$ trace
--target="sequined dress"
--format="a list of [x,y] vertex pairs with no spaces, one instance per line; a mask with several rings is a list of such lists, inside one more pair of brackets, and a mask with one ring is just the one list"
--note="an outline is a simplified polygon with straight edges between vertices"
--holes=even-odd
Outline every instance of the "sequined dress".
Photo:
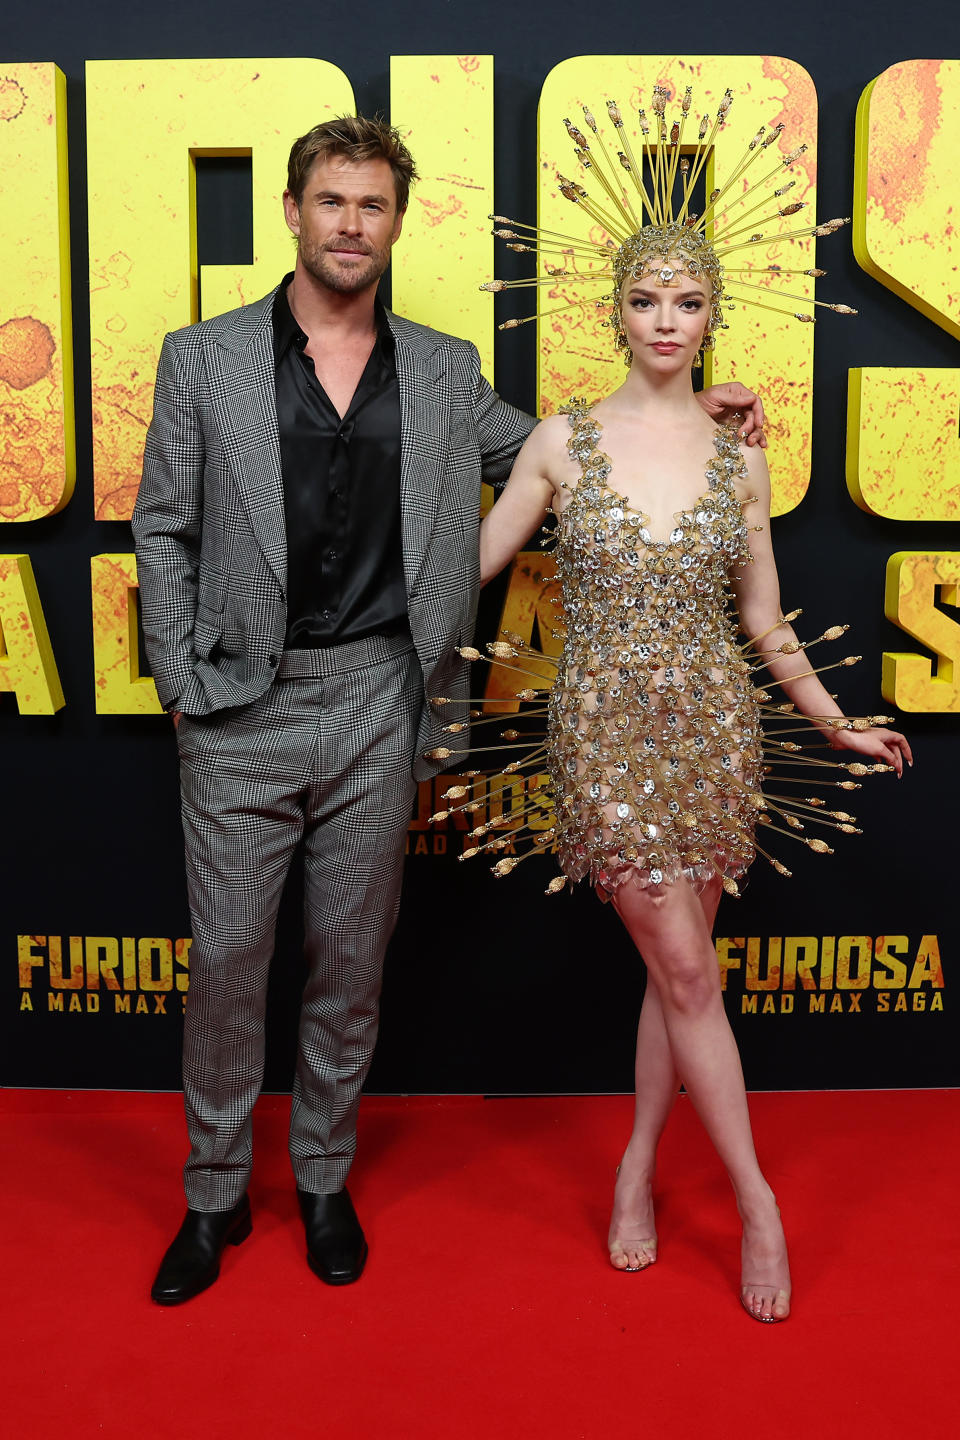
[[[480,855],[499,856],[492,870],[500,877],[548,847],[556,853],[563,873],[549,881],[548,895],[587,877],[605,899],[629,876],[648,889],[687,878],[699,892],[717,876],[730,894],[759,851],[782,876],[792,873],[756,836],[787,835],[820,855],[833,853],[823,830],[858,834],[855,817],[822,796],[822,789],[858,790],[860,777],[893,769],[889,764],[823,757],[826,728],[861,730],[891,722],[888,715],[806,717],[768,692],[770,654],[793,654],[802,647],[793,639],[768,653],[760,636],[740,641],[732,604],[730,575],[752,558],[737,484],[747,473],[734,427],[717,428],[700,496],[689,510],[677,511],[668,536],[652,535],[648,518],[616,491],[610,458],[601,450],[602,427],[584,403],[564,406],[572,430],[567,449],[581,471],[559,515],[554,556],[562,594],[562,654],[548,653],[508,630],[486,646],[489,663],[516,676],[523,687],[512,692],[530,708],[525,719],[546,718],[546,736],[507,727],[500,737],[517,756],[498,774],[522,794],[519,806],[495,813],[468,831],[461,861]],[[469,770],[443,794],[450,807],[431,817],[433,823],[484,809],[484,771]],[[835,624],[804,646],[839,639],[849,627]],[[427,755],[444,762],[470,751],[441,746]],[[538,700],[543,678],[556,675],[545,707]],[[848,656],[803,674],[854,664],[860,657]],[[444,729],[459,737],[470,728],[459,718]],[[470,662],[485,658],[470,645],[459,652]],[[795,738],[806,729],[818,754]]]
[[742,504],[734,480],[747,473],[733,428],[717,429],[702,494],[689,511],[677,512],[669,536],[652,536],[647,518],[614,489],[611,461],[601,450],[601,425],[586,408],[567,407],[572,433],[567,447],[582,473],[560,515],[555,558],[562,591],[566,640],[548,710],[547,749],[556,815],[556,847],[561,868],[572,882],[588,877],[603,892],[609,892],[632,872],[643,886],[659,886],[685,875],[699,890],[717,875],[735,882],[754,858],[753,834],[762,769],[760,714],[755,691],[730,612],[729,572],[750,559]]

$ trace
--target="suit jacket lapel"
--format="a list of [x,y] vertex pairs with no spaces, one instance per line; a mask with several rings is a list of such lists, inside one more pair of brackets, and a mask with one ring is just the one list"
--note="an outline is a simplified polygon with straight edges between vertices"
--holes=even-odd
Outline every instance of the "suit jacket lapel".
[[252,530],[270,566],[285,592],[287,559],[282,478],[276,402],[272,323],[274,291],[269,296],[235,313],[220,333],[214,333],[207,355],[212,403],[225,455],[250,519]]
[[395,341],[401,421],[401,508],[404,569],[408,595],[413,593],[425,558],[441,497],[442,467],[449,410],[448,390],[443,381],[445,362],[438,342],[430,332],[407,322],[388,311],[387,318]]

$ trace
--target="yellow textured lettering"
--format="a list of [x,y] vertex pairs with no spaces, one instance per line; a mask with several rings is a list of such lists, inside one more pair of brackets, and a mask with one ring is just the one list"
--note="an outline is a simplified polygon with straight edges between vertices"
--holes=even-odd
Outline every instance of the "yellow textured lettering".
[[64,706],[64,697],[29,556],[22,554],[0,555],[0,692],[11,691],[15,693],[20,714],[49,716]]
[[0,421],[3,437],[0,522],[37,520],[63,509],[72,494],[76,474],[70,260],[66,80],[53,63],[6,63],[3,68],[3,122],[0,126],[0,172],[3,176],[4,223],[0,231],[0,273],[3,277],[3,314],[0,326]]
[[[290,143],[321,120],[355,111],[350,83],[338,68],[319,59],[97,60],[87,62],[88,185],[95,494],[96,514],[99,519],[129,519],[139,484],[144,436],[151,414],[156,363],[164,333],[259,298],[290,268],[291,243],[280,207]],[[253,265],[198,266],[196,235],[196,158],[228,156],[252,156]]]

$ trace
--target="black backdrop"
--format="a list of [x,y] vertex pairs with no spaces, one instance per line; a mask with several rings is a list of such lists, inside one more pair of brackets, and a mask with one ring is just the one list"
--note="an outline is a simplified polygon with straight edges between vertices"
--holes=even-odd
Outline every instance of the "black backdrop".
[[[87,8],[54,1],[4,20],[0,61],[56,61],[68,79],[79,475],[75,498],[57,517],[4,528],[2,550],[31,556],[68,704],[53,718],[19,717],[13,695],[0,695],[3,756],[0,981],[2,1083],[35,1086],[172,1088],[178,1084],[178,992],[161,1013],[131,1014],[50,1012],[42,989],[33,1010],[22,1010],[17,978],[17,935],[182,937],[189,934],[182,873],[174,746],[166,719],[94,715],[88,557],[132,548],[128,527],[92,519],[83,64],[85,59],[316,55],[337,64],[350,78],[360,110],[389,112],[388,58],[393,54],[494,53],[497,210],[534,214],[537,95],[550,68],[573,54],[663,50],[662,25],[699,54],[780,54],[807,67],[820,97],[820,214],[850,213],[855,109],[864,85],[898,60],[957,55],[960,29],[953,0],[932,0],[922,9],[923,35],[907,37],[895,0],[863,7],[759,7],[738,19],[718,5],[693,0],[653,26],[622,0],[598,10],[592,34],[580,0],[474,6],[425,0],[410,12],[378,6],[336,18],[298,6],[260,8],[245,0],[138,7],[112,0]],[[642,971],[610,911],[585,890],[545,902],[540,894],[553,864],[528,865],[502,884],[450,855],[410,857],[401,922],[388,959],[381,1040],[368,1088],[392,1091],[601,1091],[630,1089],[632,1038],[642,990]],[[744,899],[722,902],[719,936],[906,936],[911,964],[923,935],[938,937],[945,984],[923,987],[925,1009],[879,1008],[875,987],[864,991],[862,1014],[827,992],[824,1013],[812,1013],[799,989],[794,1010],[743,1012],[744,967],[731,971],[727,998],[753,1088],[928,1086],[960,1083],[951,981],[959,929],[955,918],[956,716],[901,716],[913,740],[918,765],[902,784],[878,779],[856,798],[866,835],[841,844],[833,860],[794,856],[791,882],[757,866]],[[882,618],[885,562],[896,549],[951,549],[950,526],[885,522],[854,507],[843,479],[846,372],[855,365],[955,365],[954,341],[859,270],[846,243],[834,240],[830,260],[837,293],[861,309],[860,321],[817,332],[813,483],[800,507],[774,523],[784,603],[804,605],[806,635],[840,619],[850,621],[865,663],[844,675],[843,701],[856,714],[888,707],[878,695],[881,651],[918,648]],[[274,969],[267,1086],[284,1089],[289,1077],[299,973],[296,875],[285,902]],[[199,179],[201,261],[239,260],[243,182],[231,166],[208,161]],[[528,409],[534,406],[533,338],[523,334],[498,341],[497,387]],[[481,634],[493,625],[497,596],[487,596]]]

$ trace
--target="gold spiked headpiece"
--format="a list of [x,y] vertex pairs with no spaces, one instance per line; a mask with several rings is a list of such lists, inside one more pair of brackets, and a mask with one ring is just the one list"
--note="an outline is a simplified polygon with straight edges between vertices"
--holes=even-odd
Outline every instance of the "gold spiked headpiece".
[[[559,293],[578,283],[613,283],[612,291],[598,299],[570,300],[546,313],[555,314],[578,305],[609,305],[617,346],[631,359],[619,312],[623,281],[654,276],[658,285],[679,285],[681,275],[711,282],[711,309],[705,348],[712,347],[716,330],[727,327],[723,311],[746,305],[793,314],[800,322],[813,322],[814,314],[795,305],[820,305],[844,315],[857,313],[846,305],[813,301],[779,288],[779,281],[801,274],[818,278],[827,272],[817,269],[789,270],[775,264],[751,265],[750,260],[761,245],[769,256],[770,245],[833,233],[850,218],[797,228],[784,225],[806,207],[806,201],[782,202],[797,181],[783,178],[808,148],[801,144],[756,178],[748,172],[782,136],[783,124],[760,128],[726,178],[709,194],[700,213],[692,211],[697,188],[734,98],[728,88],[713,118],[704,114],[695,137],[685,133],[692,102],[692,87],[688,87],[672,121],[667,119],[668,91],[656,85],[649,116],[640,108],[635,150],[617,102],[607,101],[608,116],[616,134],[615,160],[591,111],[583,106],[584,122],[592,141],[568,119],[564,122],[582,170],[598,187],[593,191],[558,174],[559,192],[585,214],[594,238],[562,235],[494,214],[495,235],[506,240],[510,250],[537,254],[544,273],[531,279],[487,281],[480,289],[497,292],[528,286],[545,286]],[[511,329],[538,317],[534,315],[504,321],[498,328]],[[742,262],[729,266],[731,256]]]

